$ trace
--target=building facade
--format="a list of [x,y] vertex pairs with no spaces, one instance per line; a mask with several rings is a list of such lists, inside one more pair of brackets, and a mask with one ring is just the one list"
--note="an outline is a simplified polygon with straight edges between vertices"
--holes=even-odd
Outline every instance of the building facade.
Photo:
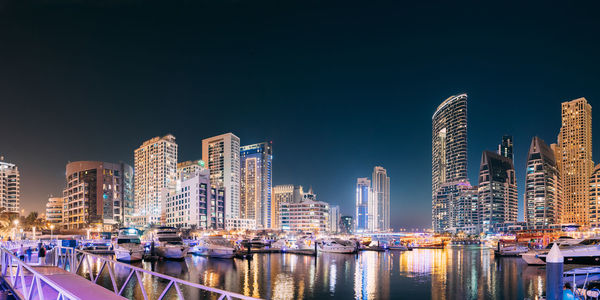
[[201,229],[203,230],[210,229],[224,229],[225,224],[224,215],[224,210],[225,192],[223,188],[211,187],[209,171],[205,170],[195,170],[193,174],[182,172],[177,181],[176,189],[168,192],[166,196],[166,226]]
[[163,198],[167,191],[173,189],[175,184],[177,173],[177,166],[178,146],[173,135],[167,135],[162,137],[155,137],[146,141],[138,148],[134,152],[135,182],[135,215],[139,217],[146,217],[146,224],[159,224],[164,217],[165,199]]
[[562,197],[563,209],[561,222],[586,226],[589,224],[589,182],[594,166],[592,159],[592,108],[585,98],[579,98],[574,100],[562,103],[562,125],[558,138],[557,149],[558,163],[562,186]]
[[369,215],[369,203],[372,203],[371,197],[372,199],[371,181],[367,178],[358,178],[356,188],[356,207],[355,218],[356,222],[355,227],[355,232],[367,232],[372,226],[372,216]]
[[340,207],[336,205],[331,205],[329,209],[329,232],[333,234],[339,233],[340,231],[340,216],[341,218],[340,211]]
[[20,174],[18,168],[15,164],[9,163],[3,161],[3,157],[0,157],[0,207],[5,209],[5,211],[16,213],[19,213],[20,205]]
[[63,202],[63,198],[61,197],[50,197],[46,205],[46,221],[50,223],[60,225],[62,222],[63,214],[62,216]]
[[589,224],[591,228],[600,228],[600,164],[595,167],[590,178],[590,202],[589,206],[590,210],[589,212],[590,224]]
[[240,147],[241,174],[240,213],[240,218],[246,218],[255,219],[258,228],[273,228],[272,215],[272,142],[264,142]]
[[467,94],[460,94],[448,98],[439,105],[432,117],[432,224],[434,228],[442,221],[434,219],[444,207],[441,203],[436,203],[436,197],[438,190],[442,184],[467,179]]
[[352,234],[354,230],[354,221],[352,216],[341,216],[340,219],[340,233],[347,234]]
[[127,226],[131,216],[127,215],[133,206],[133,182],[133,169],[129,165],[122,163],[111,163],[95,161],[79,161],[66,164],[66,186],[63,192],[62,227],[66,229],[76,229],[87,228],[91,226]]
[[273,187],[272,204],[271,211],[272,229],[280,229],[281,225],[279,222],[280,218],[279,214],[280,208],[282,203],[296,203],[301,202],[304,194],[303,187],[299,185],[295,186],[295,185],[288,184],[286,185],[277,185]]
[[484,151],[482,155],[480,167],[478,192],[480,213],[479,213],[481,225],[484,232],[493,232],[495,224],[516,222],[518,215],[518,200],[517,187],[514,168],[512,160],[491,151]]
[[538,137],[534,137],[529,148],[526,172],[525,203],[525,221],[529,229],[542,229],[549,228],[555,224],[560,224],[560,217],[562,213],[562,200],[561,202],[562,190],[560,177],[555,158],[555,153],[543,140]]
[[280,219],[281,229],[290,231],[319,232],[324,233],[328,231],[329,227],[329,206],[327,202],[308,200],[306,200],[299,203],[282,203],[280,209]]
[[197,171],[202,171],[206,169],[205,162],[202,160],[196,160],[194,161],[189,161],[181,162],[177,163],[177,177],[176,175],[177,180],[181,181],[182,180],[186,180],[187,178],[195,176]]
[[388,231],[390,228],[390,179],[387,175],[387,171],[383,167],[375,166],[372,175],[372,193],[371,202],[369,206],[369,215],[371,215],[373,219],[371,231]]
[[225,207],[225,219],[235,219],[240,218],[240,139],[232,133],[227,133],[202,140],[202,159],[207,165],[210,172],[211,184],[212,186],[225,189],[226,196]]
[[479,215],[478,186],[471,186],[467,180],[460,180],[458,181],[444,183],[438,190],[436,197],[436,201],[438,205],[434,211],[434,220],[436,220],[433,228],[435,233],[456,233],[461,232],[469,234],[476,234],[480,232]]

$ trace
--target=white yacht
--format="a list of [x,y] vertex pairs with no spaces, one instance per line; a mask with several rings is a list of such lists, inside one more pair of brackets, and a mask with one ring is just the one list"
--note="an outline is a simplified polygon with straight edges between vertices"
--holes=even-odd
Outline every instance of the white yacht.
[[529,247],[516,244],[512,244],[514,245],[499,245],[498,249],[494,251],[495,255],[502,256],[518,256],[523,253],[525,253],[529,251]]
[[120,228],[118,233],[118,237],[114,240],[113,245],[114,254],[116,259],[120,261],[130,262],[142,260],[144,253],[144,247],[141,243],[138,229],[132,228]]
[[187,254],[189,248],[183,241],[181,237],[177,234],[177,230],[172,227],[159,227],[156,236],[155,240],[156,244],[155,246],[157,254],[162,257],[169,259],[183,259]]
[[198,244],[193,247],[192,252],[193,254],[211,257],[218,258],[233,258],[235,254],[235,248],[233,244],[228,240],[220,236],[210,236],[202,238],[198,242]]
[[537,249],[539,250],[534,249],[527,252],[521,254],[521,258],[529,265],[544,265],[545,261],[541,260],[537,255],[547,254],[551,248],[553,244],[557,243],[560,249],[568,247],[577,244],[584,239],[576,239],[567,236],[563,236],[551,243],[544,249]]
[[317,243],[318,251],[322,252],[333,253],[355,253],[356,249],[355,244],[350,241],[346,241],[339,239],[325,239]]
[[276,241],[271,243],[269,248],[273,250],[282,250],[286,248],[287,246],[287,240],[283,238],[280,239]]
[[[600,238],[590,238],[573,245],[566,246],[559,248],[564,258],[564,264],[569,264],[600,265]],[[547,253],[537,255],[538,258],[545,262],[546,261]]]

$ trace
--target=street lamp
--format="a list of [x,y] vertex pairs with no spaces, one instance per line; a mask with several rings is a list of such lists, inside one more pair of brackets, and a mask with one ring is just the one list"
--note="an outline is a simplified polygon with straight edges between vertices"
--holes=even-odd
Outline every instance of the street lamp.
[[53,233],[54,225],[50,225],[51,233],[51,243],[53,240]]
[[37,227],[33,226],[32,229],[33,238],[31,239],[35,240],[36,228]]

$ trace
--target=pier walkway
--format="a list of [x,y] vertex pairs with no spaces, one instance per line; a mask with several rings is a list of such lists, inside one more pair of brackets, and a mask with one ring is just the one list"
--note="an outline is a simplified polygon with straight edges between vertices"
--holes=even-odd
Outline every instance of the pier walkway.
[[[169,294],[174,294],[180,299],[185,299],[183,290],[197,289],[208,295],[214,295],[218,300],[227,299],[237,299],[250,300],[255,298],[190,282],[177,278],[147,270],[73,248],[57,246],[49,253],[52,262],[50,265],[28,264],[14,255],[13,251],[5,248],[0,248],[0,270],[1,278],[17,297],[21,299],[97,299],[108,300],[127,299],[122,296],[128,286],[140,289],[144,300],[155,299],[163,299]],[[158,293],[149,294],[143,283],[150,277],[157,277],[168,284]],[[98,279],[102,277],[110,279],[109,286],[102,286]],[[121,274],[125,270],[127,275],[125,280],[116,276],[117,268]]]

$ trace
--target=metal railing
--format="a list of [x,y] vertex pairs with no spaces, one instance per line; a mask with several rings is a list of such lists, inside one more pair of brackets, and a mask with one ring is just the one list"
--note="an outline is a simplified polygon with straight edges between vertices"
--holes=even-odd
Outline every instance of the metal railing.
[[[54,299],[69,299],[78,300],[79,298],[62,288],[54,281],[38,272],[32,267],[20,260],[9,250],[5,248],[0,248],[0,268],[3,279],[20,299],[46,299],[48,291],[41,287],[42,285],[51,287],[54,292],[51,296],[59,295]],[[25,271],[26,271],[32,274],[25,275]],[[29,281],[29,276],[32,279]]]
[[[179,299],[184,299],[180,285],[185,287],[198,289],[202,291],[217,294],[219,300],[226,299],[240,299],[249,300],[257,298],[206,286],[144,269],[104,257],[73,248],[59,246],[54,248],[54,265],[67,270],[67,265],[70,272],[77,274],[85,262],[87,274],[91,282],[98,284],[98,280],[105,268],[108,269],[109,278],[112,285],[112,291],[117,295],[122,296],[131,279],[135,276],[137,280],[137,284],[141,289],[144,300],[150,300],[149,296],[142,282],[142,277],[146,275],[159,278],[169,282],[156,299],[160,300],[165,297],[171,288],[174,288]],[[124,282],[119,286],[117,279],[115,267],[127,269],[128,274]],[[100,266],[95,273],[92,266],[100,264]]]

